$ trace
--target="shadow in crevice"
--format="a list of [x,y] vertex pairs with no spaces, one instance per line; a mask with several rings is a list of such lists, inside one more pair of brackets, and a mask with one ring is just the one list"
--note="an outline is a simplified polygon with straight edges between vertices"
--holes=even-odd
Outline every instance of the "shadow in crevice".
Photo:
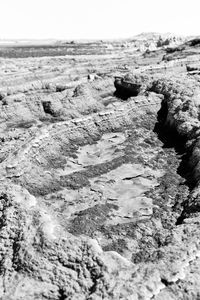
[[188,186],[189,190],[193,189],[195,185],[195,181],[192,175],[193,171],[189,163],[190,156],[191,154],[189,150],[185,147],[187,139],[182,136],[178,133],[175,127],[169,125],[167,118],[168,118],[168,108],[166,100],[163,100],[160,110],[158,112],[157,119],[157,123],[156,123],[154,128],[154,132],[157,133],[159,139],[163,144],[163,148],[173,148],[176,152],[177,156],[181,157],[181,161],[179,166],[177,170],[177,172],[181,177],[185,179],[185,180],[184,184]]
[[[186,149],[186,145],[187,139],[182,136],[178,133],[175,127],[169,124],[168,115],[168,108],[166,99],[164,99],[162,103],[159,111],[157,117],[157,122],[154,128],[154,132],[157,133],[159,139],[163,144],[163,148],[173,148],[179,158],[182,158],[176,173],[186,180],[182,183],[188,187],[189,191],[193,190],[196,184],[195,179],[193,175],[193,169],[189,163],[191,155],[192,149]],[[176,221],[176,225],[181,225],[186,217],[187,213],[192,213],[188,210],[189,198],[187,200],[183,201],[182,206],[183,208],[182,212]]]
[[58,292],[59,292],[59,300],[62,300],[67,299],[65,295],[64,289],[62,288],[60,288]]
[[[124,92],[116,90],[113,95],[117,98],[125,101],[129,99],[130,97],[135,96],[133,95],[129,92],[127,91],[122,91]],[[138,95],[134,95],[136,96]]]

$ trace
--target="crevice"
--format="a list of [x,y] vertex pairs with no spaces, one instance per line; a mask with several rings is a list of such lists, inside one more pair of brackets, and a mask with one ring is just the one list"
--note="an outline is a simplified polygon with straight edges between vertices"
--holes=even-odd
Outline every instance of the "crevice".
[[91,296],[94,292],[95,294],[99,281],[99,279],[103,278],[102,277],[101,273],[100,275],[92,274],[91,272],[93,284],[89,289],[89,296]]
[[165,285],[166,288],[171,286],[175,284],[177,284],[182,280],[179,278],[175,281],[168,281],[167,279],[163,278],[161,278],[161,282]]
[[53,117],[59,117],[59,113],[55,111],[52,105],[51,101],[42,101],[42,104],[44,112],[49,115]]
[[113,96],[114,96],[119,99],[122,100],[126,101],[127,100],[132,96],[130,92],[126,91],[120,91],[116,90],[113,94]]
[[181,157],[181,162],[178,168],[177,173],[182,177],[185,179],[185,183],[188,187],[189,185],[190,190],[193,189],[194,185],[194,180],[191,175],[192,171],[192,169],[189,164],[189,160],[190,154],[188,150],[185,145],[187,141],[185,137],[181,136],[180,135],[177,131],[175,127],[169,125],[167,121],[168,113],[167,101],[165,100],[164,99],[161,105],[161,108],[158,113],[157,122],[155,125],[153,132],[157,133],[159,139],[163,144],[163,148],[174,148],[174,149],[179,157]]
[[[189,162],[191,155],[191,149],[186,148],[186,144],[187,140],[184,136],[182,136],[177,132],[176,128],[173,124],[169,122],[168,117],[169,119],[169,114],[167,102],[167,98],[165,97],[161,104],[161,107],[157,115],[157,123],[155,124],[154,131],[158,136],[159,140],[163,143],[163,148],[172,148],[175,150],[176,154],[181,160],[181,161],[177,169],[177,174],[181,176],[184,180],[183,184],[188,187],[190,193],[194,189],[196,182],[193,176],[193,170]],[[188,204],[189,198],[181,203],[182,211],[180,215],[177,219],[176,225],[182,224],[185,217],[185,211]]]
[[64,289],[62,288],[60,288],[58,292],[59,292],[59,298],[57,299],[62,300],[66,300],[67,298],[65,295]]
[[163,278],[161,278],[161,282],[167,287],[173,284],[175,282],[170,282],[167,280]]
[[183,211],[179,217],[178,217],[176,222],[175,225],[177,226],[183,224],[183,222],[185,218],[185,210],[183,210]]
[[139,174],[139,175],[128,177],[122,178],[122,180],[132,180],[136,178],[142,177],[143,174]]

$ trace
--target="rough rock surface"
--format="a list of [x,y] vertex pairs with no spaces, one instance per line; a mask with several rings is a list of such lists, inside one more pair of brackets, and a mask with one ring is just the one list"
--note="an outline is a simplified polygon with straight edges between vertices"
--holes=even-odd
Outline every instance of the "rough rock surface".
[[[113,47],[108,54],[58,57],[31,58],[21,59],[1,59],[2,66],[0,80],[1,85],[0,104],[0,214],[0,296],[1,300],[66,299],[156,299],[198,299],[200,295],[199,281],[200,273],[200,141],[200,77],[196,74],[188,74],[187,65],[195,62],[193,55],[185,60],[164,62],[160,58],[160,50],[156,53],[133,55],[123,49],[120,53]],[[195,47],[191,42],[185,47]],[[137,89],[137,93],[133,93],[133,87]],[[117,81],[114,88],[114,76]]]

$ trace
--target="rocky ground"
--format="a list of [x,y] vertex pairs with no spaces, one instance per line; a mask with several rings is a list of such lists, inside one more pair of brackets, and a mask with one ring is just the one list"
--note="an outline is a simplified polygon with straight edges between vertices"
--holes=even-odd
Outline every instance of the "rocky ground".
[[[148,299],[200,299],[200,200],[200,113],[200,82],[198,61],[200,57],[200,40],[196,39],[178,45],[173,37],[166,42],[166,38],[154,37],[155,50],[142,51],[140,41],[135,42],[136,51],[127,43],[120,47],[118,42],[111,42],[109,47],[98,43],[70,44],[69,53],[60,55],[60,45],[52,47],[45,46],[45,57],[40,47],[14,48],[3,48],[0,60],[0,213],[0,296],[1,300],[66,299],[127,299],[131,300]],[[76,48],[76,53],[71,53],[72,49]]]

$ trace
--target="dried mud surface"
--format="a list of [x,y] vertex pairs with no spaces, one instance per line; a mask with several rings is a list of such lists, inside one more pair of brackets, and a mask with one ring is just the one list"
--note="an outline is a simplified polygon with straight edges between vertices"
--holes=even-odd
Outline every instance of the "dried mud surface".
[[23,58],[1,58],[0,87],[0,294],[1,300],[72,299],[137,299],[189,299],[198,299],[200,295],[199,281],[200,275],[200,129],[200,80],[197,61],[200,57],[198,43],[188,42],[173,51],[162,47],[154,51],[140,52],[114,45],[112,49],[97,54],[99,45],[94,44],[90,54],[87,45],[80,45],[81,54],[61,56],[49,56],[42,57],[39,48],[34,49],[35,57],[27,57],[26,48]]

